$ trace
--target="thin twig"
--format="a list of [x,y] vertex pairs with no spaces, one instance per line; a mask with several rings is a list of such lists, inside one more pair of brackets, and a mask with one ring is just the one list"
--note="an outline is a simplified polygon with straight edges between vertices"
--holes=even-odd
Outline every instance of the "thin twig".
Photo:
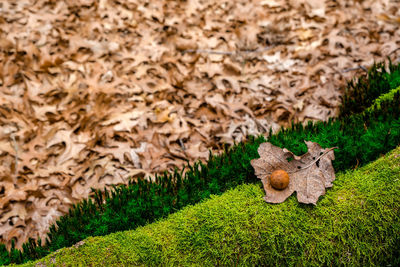
[[15,137],[13,133],[12,132],[10,136],[13,142],[14,148],[16,154],[15,155],[15,175],[14,184],[16,185],[18,173],[18,147]]
[[[400,47],[399,47],[395,49],[388,54],[388,58],[389,57],[393,54],[399,50],[400,50]],[[396,63],[399,63],[400,61],[400,57],[399,57],[396,59]]]
[[266,47],[262,49],[252,50],[241,50],[233,52],[220,51],[204,49],[192,49],[184,50],[181,52],[186,53],[205,53],[209,54],[226,55],[234,55],[243,54],[256,53],[260,53],[271,49],[272,47],[271,45],[270,47]]
[[180,145],[182,150],[185,151],[186,149],[184,145],[184,144],[180,138],[178,139],[179,145]]
[[400,50],[400,47],[397,48],[390,52],[388,56],[392,55],[394,53],[398,50]]
[[205,50],[201,49],[193,50],[195,49],[191,49],[182,51],[184,53],[203,53],[214,54],[227,55],[231,55],[236,53],[233,52],[216,51],[210,50]]
[[345,73],[347,72],[356,70],[361,69],[368,73],[368,71],[366,67],[359,65],[361,66],[359,66],[352,68],[345,69],[341,72]]

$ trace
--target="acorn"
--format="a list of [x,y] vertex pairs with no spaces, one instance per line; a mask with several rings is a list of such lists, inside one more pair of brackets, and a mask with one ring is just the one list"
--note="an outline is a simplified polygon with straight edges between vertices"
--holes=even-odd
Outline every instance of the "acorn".
[[287,172],[283,170],[276,170],[271,174],[270,181],[271,186],[275,189],[282,190],[286,188],[289,184],[289,176]]

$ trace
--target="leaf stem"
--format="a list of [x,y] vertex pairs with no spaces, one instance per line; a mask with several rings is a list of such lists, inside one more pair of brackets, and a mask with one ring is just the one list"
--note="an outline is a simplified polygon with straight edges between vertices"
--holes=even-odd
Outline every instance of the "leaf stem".
[[324,153],[314,160],[307,165],[299,169],[297,169],[293,171],[287,172],[290,173],[295,173],[302,170],[306,169],[310,167],[319,160],[326,155],[326,154],[335,149],[338,149],[338,147],[334,147],[327,149]]

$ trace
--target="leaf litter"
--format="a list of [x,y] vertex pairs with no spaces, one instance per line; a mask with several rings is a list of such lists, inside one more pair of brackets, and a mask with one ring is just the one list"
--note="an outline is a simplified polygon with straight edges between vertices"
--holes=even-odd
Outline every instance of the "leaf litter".
[[208,150],[220,151],[225,143],[231,144],[245,139],[247,135],[265,133],[271,127],[276,130],[292,121],[323,120],[336,115],[344,83],[373,63],[389,56],[395,61],[399,60],[399,10],[397,1],[316,1],[273,0],[255,1],[143,1],[82,0],[78,1],[25,0],[15,1],[8,0],[0,2],[0,241],[9,246],[13,238],[18,248],[30,237],[44,239],[48,226],[72,206],[89,195],[91,187],[100,188],[127,183],[129,177],[142,177],[184,165],[187,160],[208,159]]

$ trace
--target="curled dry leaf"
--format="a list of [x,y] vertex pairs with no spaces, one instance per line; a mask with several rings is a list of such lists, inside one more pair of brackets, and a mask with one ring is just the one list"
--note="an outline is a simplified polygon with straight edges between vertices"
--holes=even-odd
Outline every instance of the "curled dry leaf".
[[[255,170],[256,176],[261,179],[266,193],[265,201],[272,203],[280,203],[284,201],[296,191],[298,201],[302,203],[315,205],[319,197],[325,194],[325,188],[332,187],[332,183],[335,179],[335,174],[332,162],[335,158],[333,148],[324,149],[317,143],[306,141],[308,152],[299,157],[286,149],[282,149],[269,143],[262,143],[258,149],[260,159],[254,159],[250,162]],[[272,187],[270,181],[271,173],[276,170],[283,170],[287,172],[290,178],[288,186],[282,190],[278,190]]]

